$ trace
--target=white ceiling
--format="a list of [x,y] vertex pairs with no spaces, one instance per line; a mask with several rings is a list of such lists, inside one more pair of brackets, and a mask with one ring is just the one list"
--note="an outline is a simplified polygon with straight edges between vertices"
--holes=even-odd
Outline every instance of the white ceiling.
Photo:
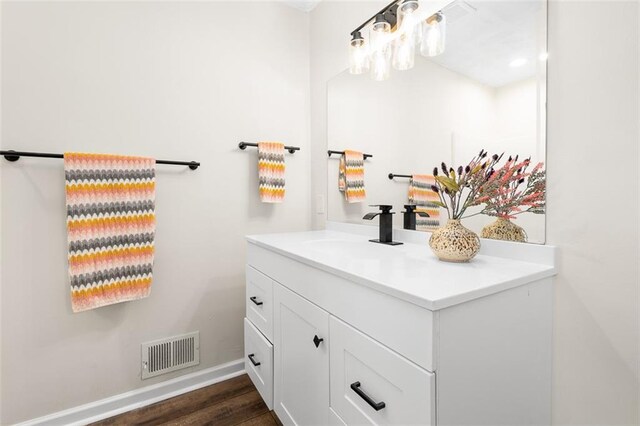
[[313,10],[318,4],[322,0],[282,0],[284,4],[304,12],[309,12]]
[[[497,87],[535,76],[540,63],[539,56],[545,49],[545,40],[544,36],[546,32],[543,5],[542,0],[513,0],[507,1],[460,0],[444,8],[443,12],[447,18],[446,39],[446,48],[444,54],[429,59],[449,69],[491,86]],[[514,68],[509,66],[512,61],[521,58],[528,60],[523,66]]]

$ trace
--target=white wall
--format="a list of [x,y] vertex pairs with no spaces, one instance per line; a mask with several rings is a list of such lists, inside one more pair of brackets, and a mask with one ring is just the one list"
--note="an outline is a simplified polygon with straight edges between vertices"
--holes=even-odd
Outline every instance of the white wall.
[[[560,247],[560,273],[555,281],[556,299],[554,326],[555,339],[554,356],[553,419],[556,425],[590,425],[639,424],[638,371],[639,330],[638,307],[638,137],[638,6],[636,2],[615,2],[601,1],[567,2],[552,0],[549,5],[548,136],[547,152],[549,180],[547,226],[547,242]],[[346,68],[346,48],[348,33],[381,5],[355,2],[322,2],[311,14],[311,136],[314,156],[324,153],[326,137],[326,85],[329,79]],[[326,163],[313,163],[313,194],[326,194]],[[603,219],[603,204],[620,213],[618,220]],[[314,226],[321,227],[325,219],[324,215],[315,215]],[[609,24],[601,32],[604,16]]]
[[[15,164],[1,160],[2,338],[2,425],[28,419],[174,377],[186,371],[140,381],[140,342],[200,329],[201,365],[191,370],[206,368],[243,357],[243,342],[245,234],[309,229],[310,225],[309,128],[309,16],[278,3],[118,2],[3,2],[2,7],[2,148],[50,152],[79,151],[148,155],[158,158],[202,161],[202,167],[196,171],[174,166],[157,166],[157,228],[154,282],[151,296],[144,300],[110,306],[79,314],[71,314],[67,274],[63,161],[24,158]],[[257,150],[239,151],[238,141],[280,140],[303,148],[294,155],[287,154],[287,196],[283,205],[263,205],[257,200]]]
[[[638,2],[600,2],[552,2],[549,7],[548,120],[548,169],[549,177],[547,225],[548,242],[560,248],[560,267],[556,285],[553,418],[555,424],[625,425],[638,424],[638,354],[638,264],[640,260],[638,250],[638,130]],[[603,16],[616,25],[607,26],[605,31],[593,31],[601,26]],[[604,208],[616,213],[604,215]]]

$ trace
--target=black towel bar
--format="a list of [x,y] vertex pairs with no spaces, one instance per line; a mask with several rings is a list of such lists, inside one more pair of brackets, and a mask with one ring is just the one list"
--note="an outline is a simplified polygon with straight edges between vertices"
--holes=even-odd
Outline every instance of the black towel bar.
[[[247,146],[254,147],[258,147],[258,143],[239,142],[238,146],[241,150],[245,150]],[[284,147],[289,153],[294,154],[296,150],[297,151],[300,150],[300,147],[290,146],[286,146]]]
[[395,177],[402,178],[412,178],[412,175],[397,174],[389,173],[388,176],[389,179],[391,180],[395,178]]
[[[331,157],[333,153],[334,154],[343,155],[344,153],[344,151],[342,151],[328,150],[328,156]],[[363,158],[366,160],[367,158],[371,158],[374,156],[370,154],[363,154]]]
[[[8,161],[14,162],[19,160],[20,157],[54,158],[58,158],[60,159],[65,158],[63,154],[46,153],[28,152],[7,150],[5,151],[0,151],[0,155],[5,157],[4,158]],[[163,160],[156,160],[156,164],[179,165],[188,166],[192,170],[196,170],[200,166],[199,162],[192,161],[188,162],[183,161]]]

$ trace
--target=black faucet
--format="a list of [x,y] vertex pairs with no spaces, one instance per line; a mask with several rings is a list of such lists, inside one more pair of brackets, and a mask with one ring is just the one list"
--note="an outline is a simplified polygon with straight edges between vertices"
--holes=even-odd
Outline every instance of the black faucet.
[[379,239],[373,239],[368,241],[389,245],[401,245],[401,242],[394,242],[392,236],[392,215],[396,213],[391,212],[392,206],[390,205],[371,205],[371,207],[378,207],[382,211],[375,213],[368,213],[362,218],[366,220],[371,220],[379,215]]
[[426,212],[416,211],[416,205],[404,205],[406,210],[403,212],[404,216],[404,229],[411,230],[416,230],[416,215],[420,215],[422,217],[431,217]]

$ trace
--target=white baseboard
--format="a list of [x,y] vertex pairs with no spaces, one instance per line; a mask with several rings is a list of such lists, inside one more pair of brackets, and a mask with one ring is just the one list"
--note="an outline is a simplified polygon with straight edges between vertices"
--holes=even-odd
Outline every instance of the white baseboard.
[[162,382],[79,406],[20,423],[16,426],[55,425],[84,425],[110,417],[173,397],[238,376],[244,373],[244,360],[240,359],[222,365],[199,371]]

